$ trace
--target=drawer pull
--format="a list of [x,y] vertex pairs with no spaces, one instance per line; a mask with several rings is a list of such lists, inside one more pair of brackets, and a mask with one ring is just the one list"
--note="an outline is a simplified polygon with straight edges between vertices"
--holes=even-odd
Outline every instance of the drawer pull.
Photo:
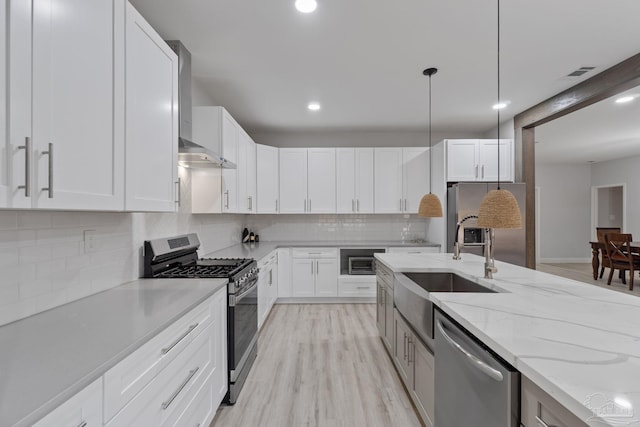
[[199,324],[200,323],[196,323],[192,325],[187,329],[187,330],[170,345],[166,347],[161,350],[161,354],[164,355],[166,354],[178,344],[196,328]]
[[82,421],[77,427],[85,427],[87,426],[87,422],[86,421]]
[[25,185],[16,187],[19,189],[24,189],[25,197],[30,197],[31,193],[30,180],[31,152],[32,148],[31,139],[30,137],[25,137],[25,145],[18,146],[17,149],[25,149]]
[[553,425],[549,425],[540,418],[541,417],[536,416],[535,418],[537,423],[539,427],[557,427]]
[[166,410],[172,403],[179,394],[189,382],[197,372],[199,369],[199,367],[196,367],[196,368],[190,371],[187,377],[174,392],[169,398],[167,401],[163,402],[161,406],[163,410]]
[[357,289],[369,289],[369,287],[367,286],[358,286]]

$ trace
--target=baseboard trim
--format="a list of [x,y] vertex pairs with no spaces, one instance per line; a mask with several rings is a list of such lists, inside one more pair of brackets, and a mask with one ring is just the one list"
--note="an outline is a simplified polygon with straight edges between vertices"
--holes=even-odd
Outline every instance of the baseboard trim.
[[536,262],[541,263],[591,263],[592,259],[589,257],[585,257],[587,258],[541,258]]

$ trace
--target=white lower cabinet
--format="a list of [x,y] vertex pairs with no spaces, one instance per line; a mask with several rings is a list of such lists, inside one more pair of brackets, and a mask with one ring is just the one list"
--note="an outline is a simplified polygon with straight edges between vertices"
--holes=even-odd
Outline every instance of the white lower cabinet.
[[343,297],[351,297],[376,298],[376,277],[372,275],[364,275],[362,276],[340,276],[338,280],[338,296]]
[[259,272],[258,281],[258,328],[261,328],[269,314],[278,296],[278,282],[277,278],[278,270],[278,252],[275,250],[261,259],[258,263]]
[[95,427],[103,425],[102,405],[103,401],[102,378],[99,378],[39,421],[32,427],[71,426]]
[[292,267],[291,271],[292,289],[292,297],[296,298],[317,297],[338,297],[338,273],[337,248],[296,248],[292,250]]
[[394,331],[395,339],[393,345],[393,359],[401,378],[407,389],[425,425],[429,427],[433,427],[434,411],[434,356],[430,351],[413,332],[398,312],[394,308]]
[[291,255],[291,250],[288,248],[280,248],[276,250],[278,254],[277,261],[278,265],[277,288],[277,298],[290,298],[292,295],[292,289],[291,278],[292,274]]

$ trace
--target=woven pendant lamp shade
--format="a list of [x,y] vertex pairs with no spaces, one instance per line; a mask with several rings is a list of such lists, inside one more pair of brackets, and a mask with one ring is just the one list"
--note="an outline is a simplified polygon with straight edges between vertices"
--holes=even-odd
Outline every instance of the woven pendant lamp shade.
[[420,202],[418,211],[418,215],[422,217],[442,217],[443,213],[442,206],[439,198],[435,194],[429,193],[422,197]]
[[483,199],[479,209],[477,224],[479,227],[504,229],[513,229],[522,228],[522,221],[519,206],[513,194],[507,190],[501,189],[489,191]]

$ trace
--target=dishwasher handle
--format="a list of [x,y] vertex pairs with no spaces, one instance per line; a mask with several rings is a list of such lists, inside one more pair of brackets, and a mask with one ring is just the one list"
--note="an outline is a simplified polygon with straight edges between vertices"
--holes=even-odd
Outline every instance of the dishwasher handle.
[[474,366],[486,375],[498,382],[500,382],[504,380],[503,374],[499,371],[491,367],[465,349],[463,347],[447,334],[440,320],[438,320],[437,325],[440,332],[448,343],[462,353],[470,362],[472,366]]

